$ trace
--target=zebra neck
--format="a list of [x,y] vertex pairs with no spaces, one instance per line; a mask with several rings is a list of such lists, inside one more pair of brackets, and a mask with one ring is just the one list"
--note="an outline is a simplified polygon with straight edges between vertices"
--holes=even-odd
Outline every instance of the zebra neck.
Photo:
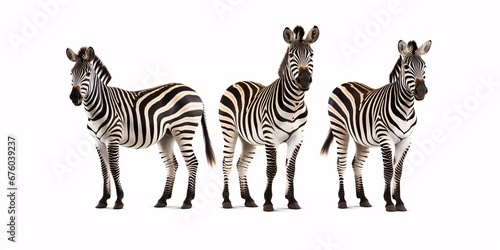
[[392,91],[391,89],[393,101],[390,105],[394,113],[398,114],[399,117],[404,120],[408,120],[414,117],[414,104],[415,100],[413,95],[408,88],[407,82],[401,79],[392,84]]
[[108,104],[110,100],[108,93],[108,87],[100,82],[102,81],[96,76],[91,82],[91,86],[88,91],[89,91],[83,100],[84,105],[88,116],[88,119],[94,121],[98,120],[104,117],[107,111]]

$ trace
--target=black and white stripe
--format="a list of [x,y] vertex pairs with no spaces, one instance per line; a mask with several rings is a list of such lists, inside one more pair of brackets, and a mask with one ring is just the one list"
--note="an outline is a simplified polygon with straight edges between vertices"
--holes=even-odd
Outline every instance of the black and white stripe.
[[[400,196],[400,181],[402,173],[404,159],[410,145],[412,132],[417,122],[414,107],[414,100],[423,100],[427,91],[425,84],[425,62],[420,57],[428,52],[431,46],[431,41],[427,41],[419,48],[413,40],[408,43],[401,41],[397,44],[401,56],[390,75],[391,83],[377,89],[373,89],[360,83],[354,82],[345,83],[333,90],[328,103],[328,110],[331,125],[328,136],[321,150],[321,154],[327,154],[331,143],[335,137],[337,144],[337,167],[339,175],[339,208],[346,208],[347,204],[344,195],[344,176],[349,138],[352,137],[356,145],[356,152],[352,163],[355,175],[356,191],[357,196],[360,200],[360,205],[366,207],[371,206],[364,193],[362,178],[362,167],[368,155],[370,147],[380,146],[382,151],[385,183],[384,197],[387,211],[407,211]],[[396,206],[392,203],[391,194],[391,181],[394,176],[394,188],[392,197],[396,200]]]
[[100,59],[96,56],[92,47],[83,47],[77,54],[68,48],[66,52],[69,59],[76,63],[72,69],[73,87],[70,97],[74,104],[78,106],[83,103],[88,116],[88,129],[95,138],[97,144],[96,148],[100,159],[104,182],[103,195],[96,208],[107,208],[107,200],[110,196],[110,173],[113,178],[117,192],[117,199],[113,208],[118,209],[123,207],[123,192],[119,177],[119,145],[135,149],[148,147],[156,143],[160,150],[160,154],[167,168],[167,181],[162,195],[155,207],[165,207],[167,199],[171,197],[173,185],[178,164],[174,154],[173,147],[174,141],[178,144],[189,173],[189,179],[186,198],[181,208],[191,208],[191,201],[195,195],[195,185],[198,162],[193,150],[192,142],[197,126],[201,120],[204,137],[206,154],[209,164],[213,165],[215,160],[206,125],[203,103],[198,94],[188,86],[177,83],[168,84],[140,91],[127,91],[119,88],[106,86],[112,77]]
[[297,26],[293,31],[286,27],[283,33],[284,39],[289,45],[278,72],[279,78],[270,85],[266,86],[250,81],[239,82],[232,85],[226,90],[220,101],[219,116],[224,139],[223,164],[224,183],[223,198],[223,208],[229,208],[233,207],[229,198],[228,180],[232,165],[236,141],[240,138],[242,145],[242,153],[237,163],[240,185],[241,196],[245,201],[245,207],[255,207],[256,205],[249,192],[246,173],[249,165],[254,156],[257,146],[261,145],[265,146],[267,158],[267,187],[264,195],[265,199],[264,210],[269,211],[275,210],[271,202],[272,194],[272,183],[277,171],[276,156],[278,146],[282,143],[287,143],[287,184],[286,197],[289,201],[288,208],[299,209],[300,207],[294,197],[293,181],[295,170],[295,161],[302,142],[304,126],[307,120],[307,110],[304,100],[304,93],[308,90],[312,80],[313,63],[312,62],[313,52],[310,45],[316,41],[319,35],[319,30],[315,25],[303,39],[305,33],[303,27]]

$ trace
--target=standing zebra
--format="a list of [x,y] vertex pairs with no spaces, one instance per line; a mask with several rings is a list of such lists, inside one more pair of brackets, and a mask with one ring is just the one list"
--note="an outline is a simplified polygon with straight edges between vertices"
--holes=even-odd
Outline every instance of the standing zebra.
[[92,47],[82,47],[77,55],[69,47],[66,51],[68,59],[75,63],[72,72],[72,90],[70,97],[74,105],[78,106],[83,103],[88,116],[87,128],[96,140],[104,182],[103,195],[96,208],[107,208],[107,200],[110,196],[110,172],[114,180],[117,196],[114,208],[120,210],[123,206],[122,200],[124,195],[119,178],[119,145],[137,149],[148,147],[155,143],[159,146],[161,156],[166,166],[168,174],[163,194],[154,207],[163,207],[167,205],[166,200],[170,198],[178,164],[173,151],[173,142],[176,141],[180,148],[189,173],[189,179],[186,199],[183,203],[182,208],[191,208],[191,201],[195,195],[195,184],[198,162],[193,151],[192,140],[196,129],[201,119],[205,145],[205,150],[209,164],[214,165],[215,159],[207,129],[202,100],[194,90],[182,84],[173,83],[138,91],[127,91],[119,88],[106,86],[112,77],[106,67],[95,54]]
[[[331,125],[328,136],[321,150],[321,154],[327,154],[331,143],[334,137],[337,143],[337,168],[339,175],[339,208],[347,208],[343,184],[346,165],[346,160],[349,138],[352,137],[356,145],[356,152],[352,163],[355,175],[356,194],[360,201],[360,206],[365,207],[371,206],[364,193],[362,178],[362,167],[368,155],[370,147],[380,146],[382,151],[385,183],[384,197],[387,211],[407,211],[400,196],[400,183],[403,167],[403,162],[410,145],[411,140],[410,136],[417,122],[414,106],[414,100],[423,100],[427,91],[425,84],[425,62],[420,57],[428,52],[431,46],[430,39],[419,48],[413,40],[407,44],[403,41],[399,41],[398,46],[400,57],[390,75],[391,83],[376,90],[360,83],[354,82],[345,83],[334,89],[329,99],[328,111]],[[394,176],[394,183],[393,197],[396,201],[396,206],[392,203],[391,194],[391,181]]]
[[292,30],[285,28],[283,34],[284,39],[289,45],[278,72],[279,78],[268,86],[249,81],[239,82],[232,85],[226,90],[220,101],[219,116],[224,139],[223,164],[224,183],[223,198],[223,208],[229,208],[233,207],[229,198],[228,180],[232,165],[235,145],[239,136],[242,144],[242,152],[237,164],[240,186],[241,196],[245,201],[245,206],[250,207],[257,206],[251,197],[248,188],[246,172],[258,145],[265,145],[267,160],[267,186],[265,193],[264,211],[273,211],[272,196],[272,183],[277,171],[276,160],[277,148],[282,143],[287,142],[287,154],[286,159],[287,171],[287,178],[286,197],[289,202],[287,206],[291,209],[301,209],[294,197],[293,181],[295,170],[295,163],[303,138],[303,129],[307,119],[307,110],[304,100],[305,91],[309,89],[312,79],[313,65],[312,61],[313,53],[310,45],[318,39],[319,30],[315,25],[303,39],[305,33],[303,27],[297,26]]

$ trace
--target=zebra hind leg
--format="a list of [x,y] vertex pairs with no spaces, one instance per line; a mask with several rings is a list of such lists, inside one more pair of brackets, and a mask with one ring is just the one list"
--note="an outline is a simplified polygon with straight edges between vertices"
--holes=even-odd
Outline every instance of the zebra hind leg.
[[173,185],[174,185],[176,172],[178,168],[178,163],[174,154],[173,147],[174,138],[170,135],[167,135],[159,141],[158,144],[160,151],[160,155],[166,167],[167,171],[167,177],[166,182],[163,193],[155,206],[156,208],[163,207],[167,207],[167,199],[170,199],[172,195]]
[[191,201],[195,198],[195,188],[197,169],[198,165],[198,161],[194,153],[192,145],[190,139],[189,142],[181,145],[182,140],[177,140],[178,144],[180,145],[180,149],[187,167],[188,173],[188,187],[186,197],[181,208],[184,209],[188,209],[192,207]]
[[232,208],[232,204],[229,198],[229,176],[231,172],[236,142],[238,138],[238,135],[234,128],[230,128],[227,124],[220,122],[225,125],[222,126],[224,140],[223,159],[223,170],[224,186],[222,195],[223,199],[222,208]]
[[346,130],[342,131],[344,132],[336,131],[335,137],[337,144],[337,169],[339,177],[339,185],[338,198],[339,196],[338,208],[347,208],[347,204],[345,199],[344,180],[344,176],[346,168],[348,146],[349,142],[349,137]]
[[371,205],[365,195],[364,190],[362,178],[362,169],[365,161],[369,153],[369,147],[366,147],[359,144],[356,144],[356,153],[353,160],[352,164],[355,176],[356,194],[357,198],[361,199],[360,200],[360,206],[363,207],[371,207]]
[[255,154],[256,148],[255,146],[248,143],[242,141],[242,152],[237,164],[240,186],[241,198],[245,199],[245,206],[248,207],[257,207],[257,206],[250,194],[247,181],[247,174],[248,167],[252,160]]

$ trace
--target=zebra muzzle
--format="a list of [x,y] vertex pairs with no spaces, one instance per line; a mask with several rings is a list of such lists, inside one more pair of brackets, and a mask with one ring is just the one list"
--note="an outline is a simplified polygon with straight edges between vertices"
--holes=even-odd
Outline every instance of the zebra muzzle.
[[301,70],[299,67],[299,73],[297,78],[296,81],[299,85],[300,89],[304,91],[308,90],[312,81],[312,75],[306,70]]
[[423,79],[416,79],[415,84],[414,96],[416,100],[420,101],[424,99],[426,94],[427,94],[428,90]]
[[70,98],[75,106],[80,106],[82,103],[82,96],[80,92],[80,87],[73,87],[69,97],[71,97]]

